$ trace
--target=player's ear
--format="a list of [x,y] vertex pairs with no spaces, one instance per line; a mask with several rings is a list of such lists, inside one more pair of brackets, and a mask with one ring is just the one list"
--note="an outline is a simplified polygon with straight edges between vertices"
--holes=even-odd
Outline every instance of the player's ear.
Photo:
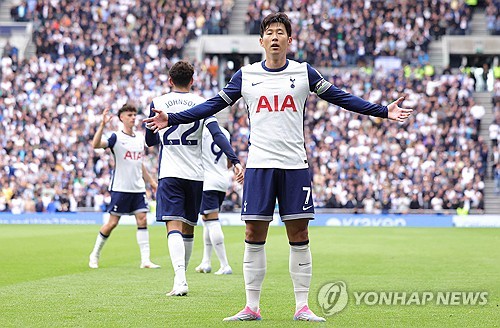
[[174,86],[173,81],[171,77],[169,77],[168,80],[169,85],[172,87]]
[[263,42],[263,40],[261,36],[259,39],[259,43],[261,47],[264,47]]
[[292,37],[288,37],[288,45],[291,45],[292,41]]

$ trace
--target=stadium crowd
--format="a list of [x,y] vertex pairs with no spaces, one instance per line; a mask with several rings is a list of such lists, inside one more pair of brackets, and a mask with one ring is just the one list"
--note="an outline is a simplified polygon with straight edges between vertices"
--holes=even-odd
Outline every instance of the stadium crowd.
[[[112,155],[108,152],[94,152],[90,140],[105,107],[115,112],[127,101],[140,109],[139,120],[147,114],[146,106],[153,97],[168,91],[166,69],[180,58],[186,41],[203,33],[225,33],[231,1],[200,1],[200,7],[184,0],[156,2],[127,0],[53,3],[48,0],[38,3],[34,12],[36,56],[20,62],[14,48],[8,49],[1,60],[0,113],[2,152],[0,158],[0,211],[19,213],[27,211],[75,211],[79,208],[103,210],[109,199],[107,188],[112,172]],[[379,12],[377,1],[338,1],[327,14],[343,24],[329,26],[328,19],[316,27],[323,10],[315,1],[300,11],[292,10],[295,2],[282,2],[286,11],[290,10],[298,28],[291,58],[308,61],[318,66],[332,67],[331,50],[338,53],[338,66],[354,63],[369,53],[403,56],[408,64],[401,71],[385,72],[366,67],[356,70],[337,70],[327,76],[336,86],[374,102],[395,98],[399,94],[407,94],[404,106],[418,108],[417,114],[404,125],[354,115],[313,97],[309,100],[306,121],[307,150],[312,164],[316,206],[367,212],[406,212],[410,210],[444,210],[461,208],[484,209],[483,192],[488,156],[496,156],[497,169],[490,173],[496,177],[500,194],[500,166],[498,162],[498,145],[493,155],[488,154],[487,142],[478,136],[478,127],[470,111],[474,80],[467,75],[427,74],[424,68],[426,45],[436,35],[432,32],[434,12],[419,11],[422,2],[406,6],[396,5],[384,24],[373,13]],[[249,129],[244,104],[238,103],[231,111],[228,128],[232,133],[234,147],[243,163],[246,158]],[[216,59],[207,58],[196,63],[195,90],[207,99],[219,91],[217,79],[218,63]],[[443,1],[437,1],[445,19],[471,18],[469,10],[458,2],[456,8]],[[241,187],[235,184],[225,203],[226,210],[240,208]],[[156,150],[150,149],[145,163],[154,175],[156,168]],[[498,136],[500,87],[497,79],[495,86]],[[264,13],[279,2],[257,2]],[[358,49],[350,60],[344,50],[351,46]],[[354,45],[344,41],[346,34],[353,35]],[[118,128],[119,122],[115,119],[109,131]],[[319,54],[320,61],[311,60],[311,54]],[[316,28],[328,38],[322,39]],[[362,9],[365,4],[376,6]],[[363,56],[358,51],[365,48]]]
[[500,35],[500,1],[498,0],[487,0],[486,3],[486,11],[485,9],[486,20],[488,32],[492,35]]
[[251,34],[258,34],[261,19],[273,11],[286,11],[296,27],[292,32],[293,42],[290,50],[292,59],[308,62],[319,67],[354,65],[359,61],[365,62],[382,55],[397,56],[406,61],[415,60],[417,56],[427,54],[429,41],[438,39],[445,34],[465,35],[470,33],[471,8],[463,1],[435,0],[411,1],[386,1],[352,0],[326,1],[255,0],[250,2],[246,21],[246,31]]

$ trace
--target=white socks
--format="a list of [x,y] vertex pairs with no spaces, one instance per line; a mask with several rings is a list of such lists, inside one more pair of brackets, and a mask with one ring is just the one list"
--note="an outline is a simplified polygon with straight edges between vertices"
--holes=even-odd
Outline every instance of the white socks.
[[303,306],[308,304],[308,295],[312,273],[312,259],[310,249],[308,244],[303,245],[291,245],[290,248],[289,269],[293,284],[296,302],[296,311],[300,310]]
[[245,247],[243,265],[243,271],[245,284],[247,305],[252,311],[258,311],[260,298],[261,287],[266,273],[266,256],[264,246],[264,244],[251,244],[245,241]]
[[[224,241],[224,237],[221,226],[220,222],[217,218],[217,220],[211,220],[205,221],[204,234],[207,229],[211,245],[214,249],[217,256],[220,262],[221,267],[225,267],[228,266],[228,262],[225,249]],[[210,256],[208,262],[206,263],[210,263]]]
[[182,235],[180,231],[176,230],[171,230],[167,235],[168,244],[169,252],[171,260],[175,275],[174,280],[174,285],[178,285],[186,282],[186,278],[185,269],[186,265],[185,258],[185,247]]
[[138,228],[136,234],[137,242],[139,246],[141,257],[141,263],[147,263],[151,262],[150,259],[150,252],[149,237],[149,233],[147,229],[147,227],[143,228]]
[[188,235],[186,234],[182,234],[183,241],[185,250],[185,267],[187,271],[187,268],[189,263],[193,248],[194,239],[194,235],[192,234]]
[[103,247],[109,236],[106,236],[99,232],[98,236],[97,236],[94,248],[91,254],[96,257],[99,258],[101,250]]
[[205,221],[202,220],[203,226],[204,226],[203,231],[204,250],[203,255],[202,264],[204,264],[210,266],[211,264],[211,255],[212,249],[213,247],[210,239],[209,230]]

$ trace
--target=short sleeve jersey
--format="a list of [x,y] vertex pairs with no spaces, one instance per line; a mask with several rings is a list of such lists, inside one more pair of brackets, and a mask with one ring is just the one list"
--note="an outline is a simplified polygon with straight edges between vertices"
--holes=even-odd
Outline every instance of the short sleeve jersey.
[[143,179],[142,166],[145,146],[144,137],[141,133],[137,132],[132,135],[125,134],[123,131],[118,131],[111,134],[107,141],[108,141],[108,146],[111,150],[115,161],[115,166],[111,182],[109,188],[110,191],[125,192],[130,192],[134,193],[145,192],[145,183]]
[[[216,120],[212,115],[206,119],[187,124],[175,125],[159,131],[160,144],[159,167],[159,179],[167,177],[175,177],[189,180],[202,181],[204,176],[202,162],[202,137],[203,127]],[[153,99],[152,103],[155,108],[170,113],[176,113],[193,107],[205,101],[203,98],[191,93],[172,92]]]

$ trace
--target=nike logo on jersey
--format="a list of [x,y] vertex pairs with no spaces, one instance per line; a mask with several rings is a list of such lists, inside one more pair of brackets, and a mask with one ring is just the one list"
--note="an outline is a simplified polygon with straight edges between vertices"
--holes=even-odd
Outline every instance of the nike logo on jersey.
[[252,81],[252,86],[253,86],[263,83],[263,81],[254,83]]
[[312,207],[314,205],[310,205],[310,206],[305,207],[307,206],[303,206],[303,209],[302,207],[303,211],[306,211]]
[[302,266],[303,266],[311,264],[311,262],[307,262],[309,263],[300,263],[297,265]]

